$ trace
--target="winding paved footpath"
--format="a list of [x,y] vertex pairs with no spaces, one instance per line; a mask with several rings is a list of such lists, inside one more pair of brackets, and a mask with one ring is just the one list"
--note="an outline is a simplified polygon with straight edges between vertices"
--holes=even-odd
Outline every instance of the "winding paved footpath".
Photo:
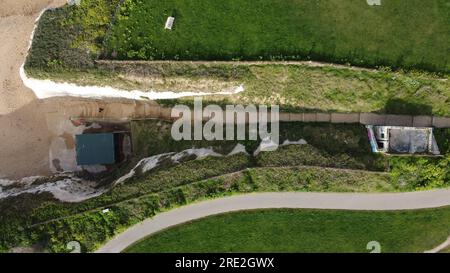
[[379,194],[351,193],[308,193],[304,192],[288,193],[259,193],[240,195],[201,202],[174,209],[167,212],[161,213],[134,226],[117,236],[96,251],[98,253],[114,253],[121,252],[127,247],[141,239],[154,233],[173,226],[197,219],[217,214],[242,210],[260,209],[293,208],[354,210],[406,210],[432,208],[446,206],[450,205],[450,189],[440,190],[405,193],[383,193]]

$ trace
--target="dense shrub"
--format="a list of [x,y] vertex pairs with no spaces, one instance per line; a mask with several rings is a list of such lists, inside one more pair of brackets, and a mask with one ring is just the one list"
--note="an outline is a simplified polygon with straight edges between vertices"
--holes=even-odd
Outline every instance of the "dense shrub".
[[450,129],[435,129],[434,131],[437,143],[443,156],[441,157],[392,157],[390,160],[390,172],[393,182],[397,184],[398,186],[412,190],[422,190],[450,186]]
[[26,68],[37,68],[47,70],[52,70],[64,68],[87,68],[93,66],[93,61],[101,52],[103,41],[120,0],[91,0],[89,1],[81,1],[81,5],[67,6],[60,8],[47,10],[42,16],[38,24],[33,41],[33,43],[26,62]]

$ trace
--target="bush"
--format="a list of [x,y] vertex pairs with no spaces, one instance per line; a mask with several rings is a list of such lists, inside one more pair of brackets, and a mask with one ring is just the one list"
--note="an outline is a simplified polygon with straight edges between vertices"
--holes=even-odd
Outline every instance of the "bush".
[[81,1],[81,5],[67,6],[60,8],[47,10],[42,16],[37,27],[30,52],[27,58],[25,68],[36,68],[49,71],[72,68],[83,69],[93,67],[94,63],[93,61],[100,54],[104,39],[114,14],[116,6],[119,4],[119,0],[92,0],[88,1]]
[[422,190],[436,188],[446,187],[450,186],[450,154],[448,154],[443,158],[408,157],[394,157],[390,159],[391,169],[390,173],[393,181],[399,188],[411,190]]

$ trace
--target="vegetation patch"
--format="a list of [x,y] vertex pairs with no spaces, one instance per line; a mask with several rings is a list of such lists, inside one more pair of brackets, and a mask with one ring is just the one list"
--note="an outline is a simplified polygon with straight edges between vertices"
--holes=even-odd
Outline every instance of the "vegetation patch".
[[[299,112],[372,112],[402,114],[450,116],[450,88],[448,78],[448,35],[443,35],[442,29],[448,29],[445,13],[448,8],[444,0],[434,0],[423,3],[419,0],[407,6],[400,0],[390,1],[379,7],[370,7],[363,1],[343,3],[339,1],[325,1],[319,3],[302,0],[290,1],[273,0],[271,5],[248,0],[230,1],[216,1],[202,0],[193,5],[184,1],[91,0],[81,2],[80,6],[67,6],[46,11],[39,22],[25,68],[30,77],[87,85],[111,86],[127,90],[186,91],[214,92],[228,90],[242,84],[245,91],[231,97],[213,96],[214,101],[224,100],[236,104],[279,104],[284,111]],[[238,62],[222,63],[159,62],[155,63],[118,61],[110,63],[94,61],[101,58],[114,57],[120,59],[142,59],[269,60],[302,60],[313,59],[367,66],[382,66],[378,72],[329,66],[313,67],[302,65],[264,63],[242,64]],[[441,73],[437,75],[424,72],[394,72],[384,66],[399,68],[420,68]],[[174,29],[170,32],[163,29],[165,19],[174,12],[177,16]],[[227,16],[218,15],[217,10],[226,10]],[[383,23],[382,32],[377,26]],[[262,26],[265,32],[257,31]]]
[[[161,211],[200,200],[238,193],[274,191],[371,192],[385,192],[406,191],[449,186],[447,158],[417,158],[417,160],[426,160],[425,168],[419,168],[413,172],[406,167],[409,159],[405,157],[388,158],[390,173],[363,171],[379,160],[385,167],[386,158],[374,158],[372,164],[366,166],[358,160],[358,149],[363,149],[368,144],[358,137],[364,133],[358,125],[298,124],[288,137],[302,137],[311,142],[308,146],[289,145],[274,152],[261,153],[256,158],[245,154],[237,154],[233,156],[220,158],[210,157],[199,160],[187,161],[174,166],[162,166],[142,175],[138,175],[101,196],[79,203],[62,203],[56,200],[48,193],[35,195],[27,194],[0,200],[0,250],[7,251],[10,247],[39,243],[49,250],[56,252],[66,252],[66,242],[76,240],[81,243],[84,251],[91,251],[120,231]],[[438,142],[448,158],[448,138],[449,130],[436,130]],[[159,134],[162,129],[139,121],[138,128],[153,127],[154,133]],[[278,158],[283,158],[283,164],[293,167],[277,167]],[[312,149],[317,153],[302,152],[302,149]],[[110,208],[109,214],[100,212],[105,208]],[[435,183],[437,178],[442,179],[444,183]],[[338,168],[324,168],[329,164]],[[168,149],[174,146],[160,144]],[[247,145],[248,150],[253,150],[252,145]],[[354,168],[360,170],[341,169],[339,168]],[[341,137],[333,139],[333,135]],[[332,141],[339,145],[331,145]]]
[[[278,104],[283,111],[296,112],[371,112],[400,114],[450,116],[450,82],[447,75],[440,76],[424,72],[394,72],[387,69],[375,71],[370,71],[331,67],[313,67],[305,65],[265,64],[257,65],[233,64],[229,63],[217,64],[212,63],[204,64],[183,62],[159,63],[111,63],[100,62],[92,69],[53,69],[47,72],[41,69],[27,68],[27,72],[30,76],[40,79],[50,79],[60,82],[71,82],[82,85],[111,86],[126,90],[137,90],[212,92],[223,91],[243,84],[244,91],[232,96],[207,96],[209,101],[221,104]],[[177,100],[181,103],[190,104],[191,98]],[[162,104],[171,104],[166,101],[161,101]]]
[[[5,251],[14,246],[21,245],[30,245],[38,243],[53,252],[67,252],[66,243],[75,240],[80,242],[84,251],[93,251],[102,243],[124,229],[160,212],[174,207],[209,198],[213,198],[238,193],[273,191],[307,191],[311,189],[319,191],[328,191],[330,182],[334,184],[333,190],[347,192],[363,190],[391,191],[395,188],[389,185],[389,176],[382,173],[376,173],[346,170],[313,168],[309,167],[296,167],[281,169],[274,168],[250,169],[210,178],[197,182],[171,184],[161,179],[170,176],[174,176],[173,181],[182,181],[181,176],[187,181],[205,170],[185,167],[185,172],[171,168],[169,173],[161,171],[115,188],[109,193],[93,199],[77,204],[60,203],[54,200],[47,194],[34,195],[24,195],[0,201],[0,208],[9,208],[0,214],[1,249]],[[204,166],[215,166],[219,162],[203,161]],[[103,208],[108,208],[110,212],[102,213]],[[270,176],[279,178],[274,181],[270,180]],[[190,177],[188,173],[196,170]],[[329,177],[325,182],[321,179]],[[35,201],[27,203],[31,198]],[[331,181],[331,177],[338,177]],[[365,181],[364,185],[359,181]]]
[[435,129],[434,132],[442,157],[393,157],[389,159],[392,179],[401,187],[406,187],[412,190],[419,190],[436,188],[449,186],[450,180],[450,129]]
[[[308,143],[304,145],[292,145],[279,147],[278,151],[261,153],[252,159],[257,166],[285,166],[306,165],[341,168],[383,171],[389,168],[385,157],[371,153],[370,146],[367,139],[367,132],[364,126],[357,124],[302,123],[298,122],[280,122],[280,145],[285,141],[293,141],[304,140]],[[138,120],[131,123],[134,149],[138,158],[146,157],[171,151],[178,152],[186,149],[212,147],[217,153],[227,154],[239,143],[245,146],[248,154],[253,155],[259,144],[260,140],[254,141],[204,141],[175,141],[171,136],[171,130],[172,122],[157,120]]]
[[[25,194],[0,200],[0,250],[5,251],[12,247],[39,243],[44,247],[54,252],[66,252],[66,243],[75,240],[81,243],[84,251],[91,251],[120,231],[161,211],[200,200],[238,193],[274,191],[365,192],[384,192],[411,191],[449,186],[449,129],[435,129],[436,138],[444,156],[439,158],[417,157],[386,157],[370,153],[366,133],[363,126],[353,124],[327,124],[281,123],[280,127],[282,139],[296,140],[303,139],[309,144],[284,146],[273,152],[263,152],[254,157],[252,154],[259,142],[243,142],[249,154],[242,153],[227,157],[212,157],[182,162],[177,165],[162,165],[147,173],[137,175],[100,196],[80,203],[63,203],[55,200],[50,193],[34,194]],[[154,121],[137,121],[131,126],[135,133],[133,140],[140,148],[136,159],[158,153],[182,150],[191,146],[203,147],[210,143],[174,142],[168,135],[169,122],[152,120]],[[219,148],[233,147],[236,143],[217,143]],[[102,213],[103,208],[109,208],[110,212]],[[123,171],[127,171],[125,165]]]
[[36,29],[31,49],[26,61],[25,68],[33,68],[45,71],[66,68],[77,68],[77,69],[93,67],[93,61],[99,57],[101,53],[105,36],[113,19],[120,0],[95,0],[93,1],[81,1],[79,5],[70,6],[66,5],[60,8],[47,10],[42,16]]
[[388,192],[397,190],[389,178],[388,173],[372,173],[361,171],[334,169],[319,167],[272,167],[270,168],[261,168],[249,169],[246,173],[250,176],[249,179],[255,184],[257,189],[261,191],[273,192],[282,191],[297,191],[320,192]]

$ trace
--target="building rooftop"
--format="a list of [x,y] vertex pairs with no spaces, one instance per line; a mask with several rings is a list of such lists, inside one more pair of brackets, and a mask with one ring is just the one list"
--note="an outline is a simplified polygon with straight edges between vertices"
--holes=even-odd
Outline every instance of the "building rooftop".
[[99,165],[114,164],[116,160],[115,159],[115,150],[114,133],[100,133],[98,134],[87,134],[77,135],[76,138],[77,165]]

